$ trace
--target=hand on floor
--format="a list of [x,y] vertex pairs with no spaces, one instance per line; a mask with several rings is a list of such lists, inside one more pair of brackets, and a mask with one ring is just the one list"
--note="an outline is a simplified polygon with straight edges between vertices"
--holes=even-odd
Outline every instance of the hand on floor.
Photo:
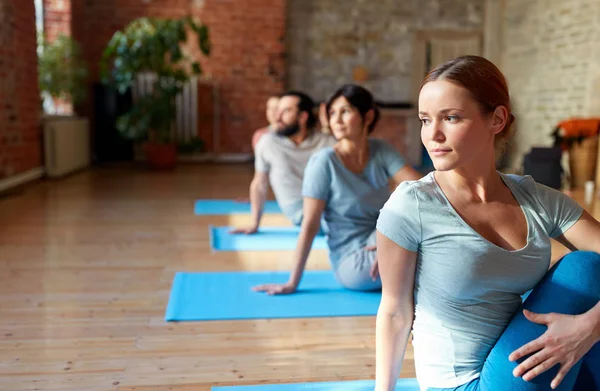
[[515,368],[513,375],[517,377],[522,376],[523,380],[529,381],[559,363],[561,368],[551,383],[552,389],[556,389],[572,367],[576,363],[591,349],[595,342],[591,331],[588,332],[587,322],[580,316],[565,315],[555,313],[537,314],[524,309],[524,316],[533,323],[546,325],[548,328],[542,336],[526,344],[510,354],[509,361],[515,361],[528,355],[532,355]]
[[253,287],[253,290],[259,292],[265,292],[269,295],[287,294],[296,293],[296,287],[292,285],[288,284],[265,284],[259,286]]
[[258,227],[252,226],[251,227],[241,228],[235,228],[231,230],[230,231],[231,234],[253,234],[257,232],[258,232]]
[[[373,281],[375,281],[379,276],[378,265],[378,261],[376,257],[375,258],[371,267],[370,271],[370,275]],[[375,251],[377,250],[377,246],[373,245],[374,246],[366,246],[365,249],[367,251]]]

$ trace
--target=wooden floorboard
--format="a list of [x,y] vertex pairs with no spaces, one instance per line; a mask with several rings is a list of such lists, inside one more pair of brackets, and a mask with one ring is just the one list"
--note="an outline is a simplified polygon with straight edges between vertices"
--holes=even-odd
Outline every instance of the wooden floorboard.
[[[24,193],[0,199],[0,389],[4,391],[28,390],[145,391],[171,390],[184,391],[209,391],[212,385],[369,379],[374,377],[374,317],[262,320],[176,323],[166,323],[163,319],[173,275],[177,271],[288,270],[291,252],[210,253],[207,225],[242,225],[250,222],[250,216],[194,216],[193,201],[199,198],[234,198],[246,195],[252,172],[251,165],[183,165],[173,172],[152,172],[132,167],[94,169],[60,180],[42,181],[26,188]],[[308,263],[308,269],[327,269],[328,264],[326,251],[313,251]],[[414,377],[413,351],[409,346],[401,377]],[[264,225],[289,225],[282,216],[265,216]],[[557,244],[552,257],[557,260],[565,251]],[[600,217],[600,202],[588,209]]]

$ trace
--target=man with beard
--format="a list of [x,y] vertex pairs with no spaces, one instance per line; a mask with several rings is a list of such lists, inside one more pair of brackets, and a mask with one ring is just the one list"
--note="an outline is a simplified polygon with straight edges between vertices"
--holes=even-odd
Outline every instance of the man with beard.
[[295,225],[300,225],[303,216],[302,212],[303,202],[301,193],[304,170],[311,155],[318,150],[335,144],[335,139],[331,136],[314,130],[317,121],[313,111],[314,102],[311,98],[302,92],[290,91],[281,96],[277,108],[277,119],[275,132],[270,132],[262,136],[256,146],[255,157],[255,174],[250,186],[250,200],[253,219],[253,223],[250,227],[236,229],[231,232],[251,234],[258,231],[269,184],[273,190],[276,200],[286,217]]

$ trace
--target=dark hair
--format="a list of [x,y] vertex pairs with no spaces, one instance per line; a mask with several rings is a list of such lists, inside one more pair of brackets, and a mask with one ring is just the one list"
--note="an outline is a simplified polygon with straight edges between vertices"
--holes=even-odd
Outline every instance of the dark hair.
[[474,100],[478,102],[483,112],[488,113],[492,113],[499,106],[504,106],[508,110],[509,116],[504,128],[495,138],[503,145],[510,136],[510,129],[515,119],[511,111],[510,99],[507,82],[501,71],[492,62],[482,57],[469,55],[467,56],[461,56],[443,63],[428,73],[420,88],[422,88],[426,83],[438,80],[445,80],[463,87],[468,90]]
[[328,120],[331,106],[338,98],[343,96],[352,106],[358,110],[364,122],[366,114],[371,110],[375,111],[373,120],[368,127],[368,133],[371,133],[374,129],[380,117],[380,113],[376,103],[375,102],[372,94],[366,89],[358,85],[352,84],[345,84],[336,91],[329,99],[326,105],[326,109]]
[[288,91],[280,95],[280,99],[286,96],[293,96],[299,98],[298,106],[299,112],[306,112],[308,115],[307,128],[311,129],[316,125],[317,119],[313,111],[314,106],[314,101],[306,94],[302,92],[298,91]]

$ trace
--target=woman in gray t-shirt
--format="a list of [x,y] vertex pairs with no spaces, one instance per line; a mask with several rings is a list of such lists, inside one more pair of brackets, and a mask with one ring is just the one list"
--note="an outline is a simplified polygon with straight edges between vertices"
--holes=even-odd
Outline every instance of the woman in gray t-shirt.
[[[377,242],[382,291],[382,299],[377,318],[377,349],[376,391],[394,390],[409,335],[412,329],[416,373],[421,390],[486,391],[515,390],[600,390],[600,254],[600,224],[571,199],[559,192],[537,183],[531,178],[499,173],[495,166],[495,149],[506,140],[513,120],[506,81],[500,71],[483,57],[463,56],[440,65],[425,78],[419,97],[419,116],[422,122],[421,138],[437,170],[418,181],[400,184],[382,209],[377,224]],[[550,238],[554,238],[576,251],[565,257],[549,271],[551,252]],[[520,297],[533,289],[523,304]]]
[[331,265],[337,280],[346,288],[357,290],[374,290],[380,288],[375,247],[375,228],[380,209],[390,196],[389,180],[399,183],[405,180],[413,180],[422,177],[419,173],[405,164],[400,154],[384,141],[367,137],[376,125],[379,114],[372,96],[368,90],[356,85],[345,85],[334,94],[327,104],[327,112],[331,130],[337,141],[333,147],[323,148],[312,155],[304,172],[302,187],[303,205],[303,218],[297,246],[293,258],[293,270],[287,284],[266,284],[255,289],[272,294],[293,293],[299,284],[314,238],[320,228],[320,222],[324,220]]

